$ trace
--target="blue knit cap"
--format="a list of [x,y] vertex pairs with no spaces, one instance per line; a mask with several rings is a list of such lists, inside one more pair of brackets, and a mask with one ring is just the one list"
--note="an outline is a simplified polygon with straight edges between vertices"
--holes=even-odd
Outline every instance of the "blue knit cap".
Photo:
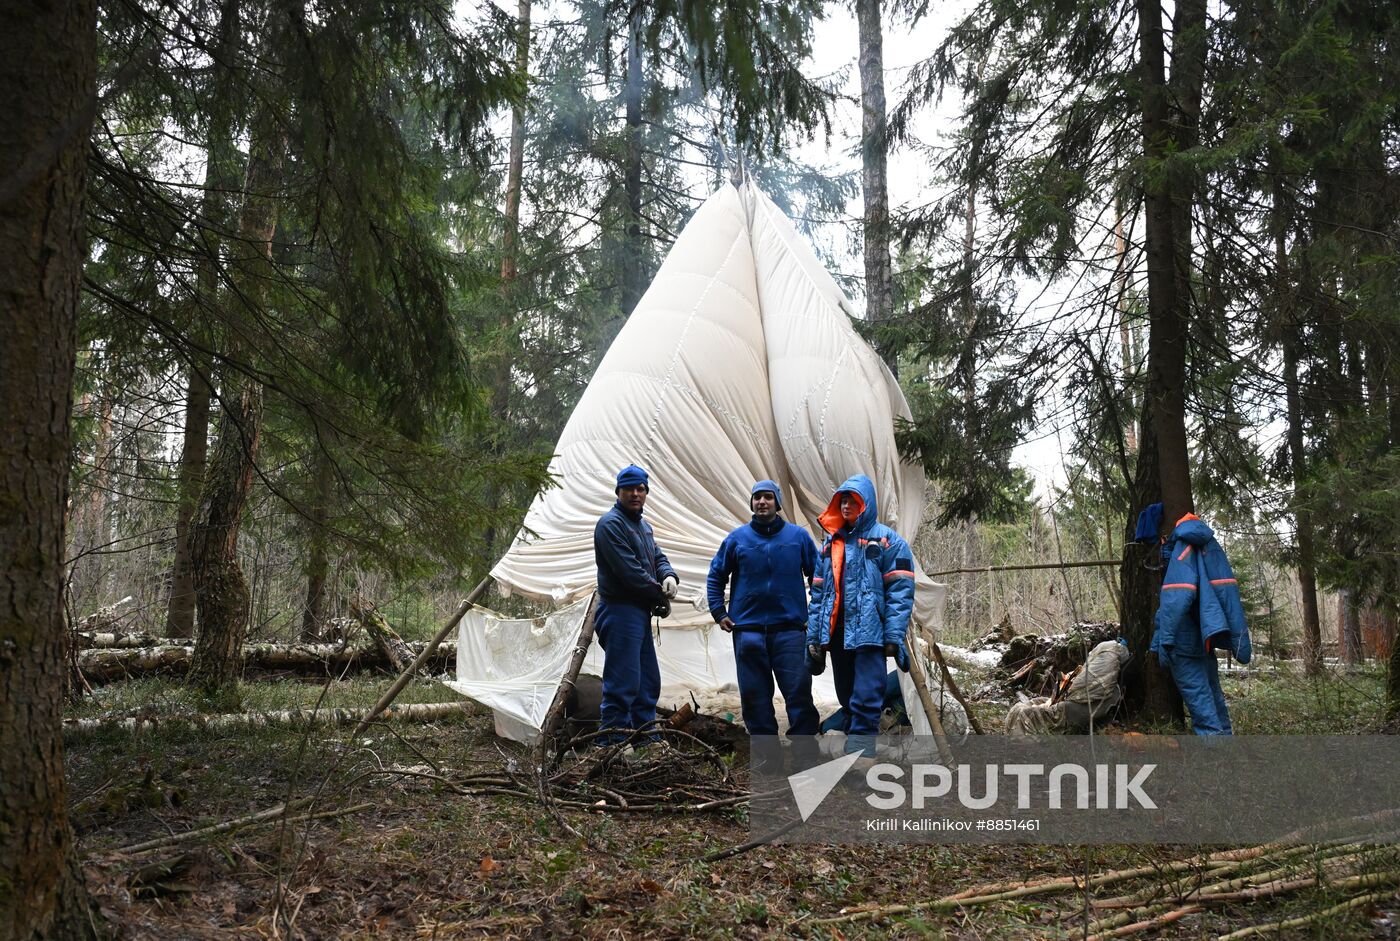
[[618,472],[616,479],[615,493],[625,486],[635,486],[640,485],[649,487],[649,479],[646,470],[634,464],[629,464]]
[[760,480],[753,485],[751,489],[751,496],[761,491],[768,491],[773,493],[776,499],[777,510],[782,510],[782,492],[780,487],[774,480]]

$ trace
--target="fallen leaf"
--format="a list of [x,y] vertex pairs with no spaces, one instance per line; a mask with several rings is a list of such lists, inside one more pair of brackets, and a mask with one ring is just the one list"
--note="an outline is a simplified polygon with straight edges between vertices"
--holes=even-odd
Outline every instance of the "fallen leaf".
[[776,869],[776,863],[769,861],[765,861],[762,863],[762,867],[769,870],[773,870]]
[[813,865],[813,872],[817,875],[827,875],[834,871],[834,867],[827,859],[818,857]]
[[716,873],[711,873],[710,875],[711,883],[714,885],[721,885],[722,881],[721,877]]
[[482,858],[479,865],[479,871],[482,873],[489,873],[499,868],[499,864],[489,855]]
[[657,882],[649,878],[642,878],[638,883],[638,887],[651,894],[656,895],[664,894],[665,890],[663,886]]

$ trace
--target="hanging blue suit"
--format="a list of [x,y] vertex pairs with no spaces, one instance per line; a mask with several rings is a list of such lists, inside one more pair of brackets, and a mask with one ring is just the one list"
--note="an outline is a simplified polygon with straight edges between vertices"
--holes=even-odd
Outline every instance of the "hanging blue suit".
[[1191,716],[1193,732],[1198,735],[1228,735],[1233,734],[1228,709],[1218,677],[1217,650],[1229,650],[1242,664],[1251,661],[1252,649],[1237,582],[1229,562],[1210,527],[1192,513],[1181,518],[1164,548],[1167,561],[1151,648],[1158,656],[1160,663],[1170,671]]

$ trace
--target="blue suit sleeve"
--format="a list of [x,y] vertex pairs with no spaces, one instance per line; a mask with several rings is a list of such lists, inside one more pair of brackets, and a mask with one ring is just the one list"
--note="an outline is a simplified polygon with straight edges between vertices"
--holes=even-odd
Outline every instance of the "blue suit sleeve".
[[1232,655],[1242,664],[1248,664],[1252,658],[1252,645],[1236,578],[1225,552],[1217,546],[1213,546],[1213,551],[1207,557],[1207,571],[1212,590],[1219,603],[1229,629]]
[[732,571],[732,540],[727,536],[722,542],[709,567],[706,583],[708,607],[713,618],[718,624],[727,614],[725,602],[725,589]]
[[623,530],[621,522],[605,516],[595,528],[595,543],[601,556],[611,571],[628,591],[637,595],[659,601],[664,597],[659,582],[651,576],[650,569],[638,555],[634,544]]
[[1170,646],[1196,647],[1187,638],[1177,636],[1196,602],[1198,590],[1195,560],[1189,557],[1196,551],[1195,546],[1177,541],[1171,544],[1167,569],[1160,592],[1160,599],[1155,621],[1152,649],[1159,653],[1159,660],[1163,655],[1162,648]]
[[656,567],[659,578],[663,579],[668,576],[676,578],[679,583],[679,578],[676,574],[667,557],[661,549],[656,543],[653,535],[651,541],[655,550],[656,562]]
[[883,637],[884,643],[893,643],[902,647],[913,610],[916,587],[912,552],[904,540],[895,535],[881,560],[881,565],[884,593],[884,612]]
[[811,585],[808,617],[807,644],[812,645],[822,643],[820,617],[825,597],[829,587],[827,583],[831,576],[831,568],[828,556],[819,556],[815,565]]
[[816,545],[811,536],[804,531],[805,537],[802,541],[802,558],[801,562],[803,577],[810,583],[815,574],[818,558]]

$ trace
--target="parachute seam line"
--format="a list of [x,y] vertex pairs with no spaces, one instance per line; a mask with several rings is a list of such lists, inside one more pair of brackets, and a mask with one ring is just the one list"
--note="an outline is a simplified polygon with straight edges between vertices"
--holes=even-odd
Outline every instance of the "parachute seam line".
[[[662,381],[666,388],[676,387],[673,377],[685,340],[702,304],[712,289],[720,274],[725,272],[739,244],[741,235],[747,235],[747,229],[742,229],[736,233],[729,249],[714,278],[710,281],[692,306],[684,326],[677,337],[673,353]],[[649,463],[654,452],[654,445],[665,400],[664,396],[658,399],[648,431],[648,446],[644,454],[644,460]]]

